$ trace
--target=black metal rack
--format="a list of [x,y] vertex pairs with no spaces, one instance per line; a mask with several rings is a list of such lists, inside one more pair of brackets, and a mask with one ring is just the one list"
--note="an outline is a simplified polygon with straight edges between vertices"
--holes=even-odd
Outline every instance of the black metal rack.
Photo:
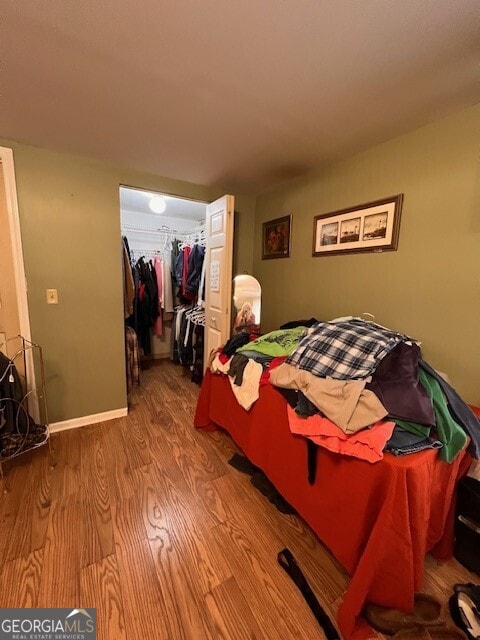
[[48,443],[51,459],[50,439],[43,354],[41,346],[19,335],[8,339],[0,345],[0,476],[4,481],[5,490],[8,490],[2,464],[18,456]]

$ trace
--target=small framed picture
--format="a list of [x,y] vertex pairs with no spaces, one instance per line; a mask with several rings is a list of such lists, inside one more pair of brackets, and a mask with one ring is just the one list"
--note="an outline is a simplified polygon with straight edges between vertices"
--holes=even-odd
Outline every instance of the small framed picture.
[[362,252],[376,252],[396,250],[398,245],[401,212],[403,200],[403,194],[326,214],[314,217],[313,242],[312,256],[318,256]]
[[262,244],[262,259],[284,258],[289,257],[290,253],[291,233],[291,224],[292,216],[289,215],[271,220],[267,222],[263,223]]

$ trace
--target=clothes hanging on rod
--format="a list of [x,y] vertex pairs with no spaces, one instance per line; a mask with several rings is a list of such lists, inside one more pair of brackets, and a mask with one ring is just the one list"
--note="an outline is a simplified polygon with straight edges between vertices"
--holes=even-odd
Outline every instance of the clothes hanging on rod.
[[173,352],[172,359],[189,368],[195,375],[195,381],[199,382],[203,373],[203,351],[204,329],[205,322],[203,309],[194,308],[182,305],[175,309],[175,316],[173,342]]
[[133,328],[137,334],[139,343],[143,350],[144,355],[151,355],[150,329],[154,324],[159,314],[158,301],[158,287],[155,273],[150,262],[145,261],[144,257],[141,257],[135,264],[133,268],[133,277],[135,285],[135,293],[134,310],[132,316],[127,320],[127,324]]
[[152,261],[154,271],[156,276],[158,293],[157,299],[158,309],[158,315],[154,323],[153,330],[154,335],[159,336],[163,335],[163,311],[162,304],[164,293],[165,282],[164,281],[164,263],[156,255]]
[[175,248],[177,255],[174,272],[177,288],[177,297],[184,304],[176,309],[176,318],[173,345],[173,359],[190,369],[192,382],[200,383],[203,377],[204,337],[205,315],[202,302],[204,297],[203,287],[205,278],[205,247],[202,243],[203,239],[196,237],[201,242],[195,242],[190,246],[180,242]]
[[135,295],[135,288],[131,263],[131,253],[129,247],[127,237],[122,237],[122,252],[123,270],[122,268],[124,310],[124,317],[127,318],[133,314],[133,306]]
[[184,294],[194,299],[198,298],[199,294],[199,286],[205,255],[205,247],[199,244],[194,244],[191,250],[189,257],[187,269],[187,275],[184,287]]
[[[136,248],[131,250],[126,239],[124,253],[128,255],[129,266],[132,276],[135,295],[133,310],[126,323],[136,331],[144,356],[152,353],[150,337],[151,330],[157,336],[163,335],[164,322],[172,319],[176,298],[191,310],[195,305],[198,297],[203,297],[203,292],[199,292],[205,254],[205,227],[201,226],[188,230],[176,230],[165,227],[157,229],[148,229],[140,226],[124,225],[123,231],[135,235]],[[182,333],[183,350],[182,364],[191,364],[191,358],[194,327],[203,326],[201,313],[196,313],[191,320],[186,319],[192,326],[185,327],[187,340]],[[125,308],[128,309],[127,288],[128,277],[125,273],[124,283]],[[141,238],[148,238],[148,244],[154,243],[155,248],[145,246],[138,248]],[[147,239],[140,244],[147,245]],[[175,285],[175,293],[171,285]]]
[[187,304],[196,301],[198,297],[203,297],[203,292],[199,291],[200,280],[205,257],[205,246],[194,242],[192,245],[184,244],[183,249],[178,245],[176,253],[175,267],[173,272],[176,285],[178,287],[177,296],[181,302]]

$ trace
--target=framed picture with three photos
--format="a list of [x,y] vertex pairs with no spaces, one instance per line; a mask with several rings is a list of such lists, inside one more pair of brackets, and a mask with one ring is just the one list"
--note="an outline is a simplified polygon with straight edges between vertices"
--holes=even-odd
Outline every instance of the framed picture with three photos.
[[403,193],[394,196],[341,210],[316,216],[314,219],[312,256],[319,256],[363,252],[379,252],[396,250],[398,245],[400,221],[403,199]]

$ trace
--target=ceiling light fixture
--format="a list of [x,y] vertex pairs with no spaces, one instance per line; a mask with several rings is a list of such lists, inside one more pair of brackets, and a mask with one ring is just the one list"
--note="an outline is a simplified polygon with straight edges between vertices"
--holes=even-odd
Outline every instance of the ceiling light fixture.
[[153,195],[149,202],[149,207],[152,212],[159,214],[163,213],[166,209],[166,201],[162,196],[158,195]]

